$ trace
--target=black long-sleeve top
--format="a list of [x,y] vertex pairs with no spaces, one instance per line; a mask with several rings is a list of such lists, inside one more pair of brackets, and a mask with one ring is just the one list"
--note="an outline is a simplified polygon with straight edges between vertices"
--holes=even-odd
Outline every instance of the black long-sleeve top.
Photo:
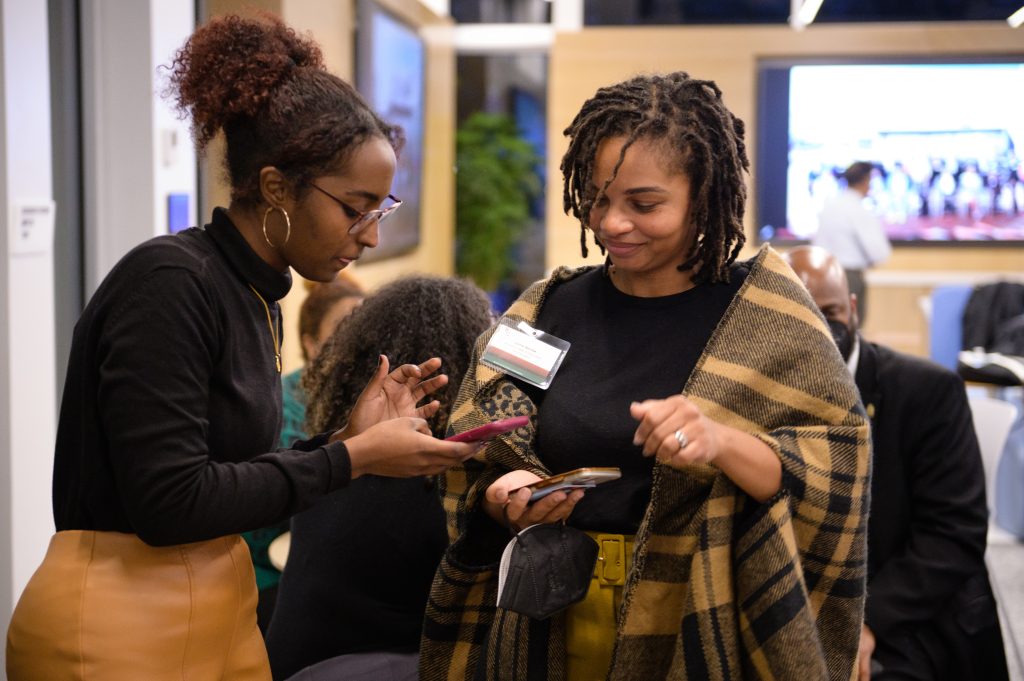
[[274,270],[253,252],[222,209],[216,209],[210,225],[152,239],[132,250],[114,267],[89,302],[75,328],[59,421],[54,464],[53,500],[56,530],[80,529],[134,533],[153,546],[199,541],[269,525],[309,506],[317,498],[350,482],[351,466],[345,445],[322,436],[295,445],[296,449],[273,452],[281,421],[281,390],[268,314],[250,284],[265,298],[275,331],[280,339],[280,312],[277,303],[291,288],[290,274]]
[[[703,284],[677,294],[646,298],[628,295],[617,289],[604,268],[596,268],[550,291],[537,318],[536,327],[572,344],[553,384],[545,391],[520,383],[538,408],[535,447],[539,457],[554,474],[588,466],[621,468],[622,478],[587,491],[567,522],[584,530],[632,534],[638,530],[651,497],[654,458],[642,456],[641,448],[631,442],[638,424],[630,415],[630,402],[664,398],[681,392],[715,329],[749,272],[745,264],[733,265],[729,284]],[[579,409],[582,399],[588,408]]]

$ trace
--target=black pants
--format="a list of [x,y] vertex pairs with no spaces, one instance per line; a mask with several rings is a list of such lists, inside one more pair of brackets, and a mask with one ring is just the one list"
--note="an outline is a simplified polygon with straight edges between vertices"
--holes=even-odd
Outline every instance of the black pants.
[[882,668],[870,678],[875,681],[1008,681],[1008,671],[996,606],[986,575],[980,574],[970,580],[953,599],[948,608],[926,623],[903,626],[891,635],[877,638],[873,660]]
[[873,659],[876,671],[872,673],[872,681],[1007,681],[1009,677],[1004,652],[1001,646],[986,651],[982,649],[973,651],[971,666],[964,666],[963,660],[958,660],[955,651],[932,645],[939,642],[926,633],[919,632],[914,635],[900,636],[885,644],[879,641]]

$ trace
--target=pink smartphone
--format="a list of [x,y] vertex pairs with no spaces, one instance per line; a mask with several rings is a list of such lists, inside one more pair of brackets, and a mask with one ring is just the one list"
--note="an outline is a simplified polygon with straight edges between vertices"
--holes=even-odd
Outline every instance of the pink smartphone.
[[452,436],[444,439],[448,441],[462,442],[486,441],[498,435],[515,429],[525,425],[529,422],[529,416],[518,416],[489,423]]

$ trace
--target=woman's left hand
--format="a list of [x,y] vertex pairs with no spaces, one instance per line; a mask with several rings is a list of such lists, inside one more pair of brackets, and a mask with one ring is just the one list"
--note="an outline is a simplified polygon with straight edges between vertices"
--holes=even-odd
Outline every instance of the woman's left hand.
[[692,402],[682,395],[674,395],[667,398],[632,403],[630,407],[631,416],[640,422],[634,436],[634,443],[642,446],[644,455],[655,456],[660,463],[680,470],[690,465],[712,463],[741,489],[759,502],[767,501],[782,488],[782,467],[779,457],[766,443],[754,436],[709,418]]
[[389,372],[389,360],[381,354],[378,368],[359,396],[350,414],[348,423],[345,428],[334,435],[332,439],[345,439],[359,434],[377,423],[400,417],[414,417],[428,419],[440,409],[440,402],[434,400],[417,407],[422,400],[447,384],[449,378],[444,374],[432,375],[441,368],[441,358],[432,358],[418,365],[405,364]]
[[704,415],[695,404],[682,395],[674,395],[667,398],[632,403],[630,407],[631,416],[640,422],[634,436],[634,444],[641,445],[645,456],[655,456],[660,463],[679,469],[695,464],[707,464],[716,459],[720,452],[720,425]]

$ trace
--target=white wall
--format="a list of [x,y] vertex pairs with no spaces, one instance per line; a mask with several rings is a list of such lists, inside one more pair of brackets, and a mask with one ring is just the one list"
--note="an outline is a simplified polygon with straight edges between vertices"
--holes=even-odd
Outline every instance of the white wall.
[[16,205],[28,202],[46,204],[52,196],[47,3],[0,0],[0,209],[4,217],[4,229],[0,231],[0,369],[0,506],[0,625],[4,631],[14,601],[40,561],[53,530],[51,503],[52,446],[56,424],[53,257],[51,240],[29,253],[20,253],[13,232]]
[[[0,233],[0,633],[5,633],[13,606],[42,557],[54,529],[51,506],[52,460],[56,429],[54,287],[52,243],[41,251],[19,255],[9,230],[15,205],[52,199],[51,139],[47,2],[40,1],[0,0],[0,210],[6,218]],[[167,232],[167,194],[187,193],[194,225],[196,212],[196,161],[187,126],[160,96],[165,84],[156,67],[168,63],[195,27],[194,6],[177,0],[87,0],[81,3],[82,37],[83,174],[87,297],[122,255],[143,240]],[[5,651],[0,645],[0,667]]]
[[[196,223],[196,161],[187,121],[179,120],[168,102],[160,96],[165,87],[164,74],[157,69],[170,63],[175,52],[193,31],[195,22],[193,3],[184,3],[177,0],[105,0],[82,3],[82,23],[84,186],[86,242],[86,296],[91,295],[109,270],[132,247],[153,236],[167,232],[167,194],[174,192],[189,193],[192,223]],[[172,149],[165,142],[172,136],[177,141]]]
[[197,160],[190,132],[190,122],[179,116],[171,100],[162,97],[166,84],[166,71],[159,66],[170,65],[177,50],[183,45],[195,28],[194,3],[177,0],[150,0],[151,13],[150,22],[151,38],[150,43],[151,75],[153,79],[150,102],[153,123],[150,129],[153,147],[153,183],[154,193],[153,216],[154,234],[167,233],[167,196],[172,193],[180,193],[189,195],[190,225],[203,224],[209,216],[199,217],[197,193]]

